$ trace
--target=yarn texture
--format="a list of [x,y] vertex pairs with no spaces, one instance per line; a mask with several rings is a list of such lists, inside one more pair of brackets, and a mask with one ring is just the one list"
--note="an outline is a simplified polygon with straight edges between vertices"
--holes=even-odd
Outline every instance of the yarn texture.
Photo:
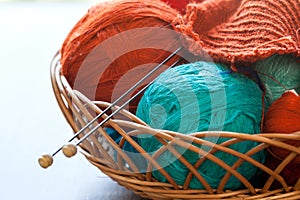
[[[192,3],[187,6],[186,14],[183,17],[178,15],[174,22],[174,28],[181,32],[194,38],[187,47],[197,55],[202,55],[204,50],[216,61],[227,63],[248,62],[254,62],[260,59],[267,58],[274,54],[293,54],[300,57],[300,5],[299,0],[234,0],[207,0],[199,4]],[[202,48],[194,47],[194,42],[199,43]]]
[[[197,62],[176,67],[168,70],[161,74],[158,78],[145,92],[138,106],[137,112],[137,116],[143,120],[153,128],[175,131],[185,134],[201,131],[229,131],[252,134],[259,133],[262,111],[262,92],[259,88],[256,83],[244,76],[233,72],[224,65],[207,62]],[[159,162],[178,184],[183,184],[189,170],[169,152],[164,152],[158,159]],[[206,160],[197,170],[213,188],[216,188],[226,171],[212,161]],[[138,139],[141,146],[148,152],[152,154],[161,147],[161,143],[153,137],[145,134]],[[253,166],[245,162],[236,170],[249,179],[254,176],[258,170]],[[246,152],[258,143],[250,141],[243,141],[243,142],[231,145],[230,148],[237,150],[242,153]],[[223,152],[217,151],[214,155],[223,160],[231,166],[237,159],[236,157]],[[184,157],[192,164],[199,160],[199,155],[192,152],[179,149]],[[236,189],[240,187],[242,183],[232,176],[227,183],[225,189]],[[203,189],[203,185],[194,177],[190,183],[190,187]],[[257,161],[264,162],[265,156],[263,151],[252,156]],[[161,181],[167,181],[158,171],[154,171],[152,176]],[[227,140],[226,138],[216,138],[211,141],[219,144]]]
[[[171,22],[179,12],[159,0],[115,0],[98,4],[94,6],[83,16],[69,33],[64,42],[60,51],[61,55],[62,74],[64,75],[73,89],[81,91],[85,95],[92,100],[99,100],[109,102],[113,102],[124,93],[135,83],[139,80],[159,63],[160,63],[179,47],[179,36],[172,29]],[[139,99],[137,97],[130,105],[128,109],[134,113]],[[173,64],[180,56],[175,56],[165,64],[167,66]],[[138,91],[133,91],[120,105],[131,96]],[[160,31],[163,28],[171,31]]]
[[[278,99],[271,105],[266,115],[263,132],[266,133],[277,133],[288,134],[300,131],[300,96],[296,92],[292,90],[293,91],[287,91]],[[300,177],[300,156],[298,155],[279,173],[289,185],[293,186],[297,182]],[[290,154],[290,151],[274,146],[269,146],[269,153],[266,159],[265,165],[273,170],[277,168],[280,163]],[[289,140],[284,142],[291,145],[296,147],[300,147],[300,140]],[[280,188],[281,186],[280,182],[275,181],[272,185],[273,188]],[[265,175],[265,178],[268,178],[268,175]]]
[[[181,13],[184,13],[186,9],[187,4],[192,1],[188,0],[161,0],[163,1],[170,5],[172,7],[176,9]],[[197,2],[199,3],[205,0],[196,0],[196,1],[194,0],[193,2]]]
[[254,69],[257,71],[260,78],[266,89],[266,98],[270,104],[276,100],[281,97],[281,96],[286,90],[290,90],[294,89],[296,90],[300,90],[300,59],[292,55],[280,55],[276,54],[266,59],[260,60],[254,64]]
[[[271,105],[267,113],[265,118],[263,132],[266,133],[278,133],[287,134],[296,132],[300,130],[300,96],[294,91],[287,91],[277,100]],[[273,155],[282,160],[289,154],[289,151],[273,146],[269,148]],[[300,141],[284,141],[287,143],[299,147],[300,145]],[[298,156],[292,161],[299,164],[300,164],[300,156]]]

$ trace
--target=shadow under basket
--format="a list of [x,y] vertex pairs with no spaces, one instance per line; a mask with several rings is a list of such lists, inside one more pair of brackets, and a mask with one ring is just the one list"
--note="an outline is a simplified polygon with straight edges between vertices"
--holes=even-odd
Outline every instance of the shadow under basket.
[[[289,134],[263,134],[249,135],[240,133],[228,132],[202,132],[186,135],[175,132],[163,130],[156,130],[151,128],[134,115],[126,110],[121,109],[117,117],[113,117],[80,144],[81,152],[87,159],[92,164],[116,182],[140,196],[149,199],[252,199],[300,199],[300,179],[291,185],[280,174],[285,168],[296,156],[300,156],[300,148],[284,143],[285,140],[300,140],[300,132]],[[78,91],[72,89],[65,78],[61,73],[61,66],[59,63],[59,55],[57,54],[51,66],[51,77],[53,89],[59,106],[67,121],[75,133],[77,132],[96,116],[112,104],[106,102],[92,101]],[[168,151],[178,158],[190,171],[183,185],[178,185],[170,175],[161,167],[157,161],[157,157],[165,151]],[[196,170],[207,158],[222,167],[226,171],[225,175],[217,188],[212,188]],[[266,151],[271,146],[280,147],[291,152],[284,160],[280,161],[273,170],[251,158],[252,155],[260,151]],[[156,152],[149,154],[138,144],[134,138],[140,134],[146,134],[154,135],[164,145]],[[260,179],[255,183],[248,180],[236,170],[243,162],[248,162],[260,169],[262,173],[259,175]],[[201,156],[196,163],[190,164],[174,147],[174,145],[184,147],[199,154],[203,154],[203,149],[197,147],[203,145],[211,147],[211,151],[205,152],[206,156]],[[229,148],[228,145],[244,141],[246,140],[259,142],[259,145],[243,154]],[[230,167],[223,161],[213,155],[218,151],[222,151],[238,157],[237,161]],[[237,190],[231,191],[223,189],[226,183],[231,176],[235,176],[244,186]],[[125,144],[130,144],[133,149],[138,153],[143,161],[143,170],[136,163],[136,158],[128,154],[124,149]],[[209,136],[213,137],[217,136],[231,139],[221,144],[214,144],[203,139]],[[201,182],[205,189],[200,190],[189,188],[189,183],[194,176]],[[108,116],[105,114],[79,135],[77,139],[81,138]],[[167,182],[161,182],[155,179],[152,175],[152,169],[160,169],[160,173],[166,177]],[[117,143],[108,132],[108,127],[113,128],[120,137]],[[110,111],[112,112],[119,108],[113,105]],[[275,182],[277,187],[271,187]]]

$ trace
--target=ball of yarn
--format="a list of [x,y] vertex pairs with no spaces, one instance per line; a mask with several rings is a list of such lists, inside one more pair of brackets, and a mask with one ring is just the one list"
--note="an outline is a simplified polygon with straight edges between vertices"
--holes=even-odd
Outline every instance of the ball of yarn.
[[[146,74],[147,69],[151,69],[170,55],[173,51],[179,47],[179,41],[178,37],[172,29],[170,24],[178,12],[160,0],[116,0],[98,4],[90,9],[78,22],[70,32],[64,42],[60,51],[61,55],[62,74],[64,75],[72,88],[80,91],[92,100],[99,100],[108,102],[112,102],[118,98],[142,77]],[[134,113],[137,106],[138,100],[130,102],[130,110]],[[175,56],[165,65],[170,65],[180,58]],[[159,32],[162,28],[170,30],[170,32]],[[134,94],[134,91],[126,100]]]
[[[266,115],[264,122],[263,133],[278,133],[287,134],[296,132],[300,130],[300,96],[294,91],[287,91],[278,99],[271,105]],[[275,146],[270,146],[269,149],[272,153],[274,155],[278,158],[282,160],[291,152]],[[300,148],[300,140],[289,140],[284,142],[293,145]],[[295,158],[292,162],[300,164],[300,155]]]
[[258,73],[262,81],[266,88],[266,98],[270,105],[272,103],[277,99],[280,98],[283,93],[287,90],[295,89],[296,90],[300,90],[300,59],[292,55],[287,54],[285,55],[280,55],[276,54],[268,58],[256,62],[254,68]]
[[[195,62],[170,69],[161,74],[158,78],[145,92],[138,106],[137,112],[137,116],[143,120],[153,128],[175,131],[183,134],[187,134],[200,131],[229,131],[252,134],[259,133],[262,114],[262,92],[259,88],[256,83],[241,74],[233,73],[224,65],[207,62]],[[178,184],[182,186],[189,171],[186,166],[179,161],[169,152],[164,152],[157,160]],[[213,188],[217,188],[226,171],[221,167],[207,159],[197,170]],[[152,154],[162,145],[155,137],[145,134],[139,137],[139,143],[146,151]],[[247,162],[245,162],[236,170],[249,179],[257,173],[258,169]],[[242,141],[229,147],[242,153],[246,152],[258,144],[252,141]],[[219,151],[213,154],[222,160],[231,166],[237,159],[235,156]],[[228,180],[225,189],[235,189],[241,186],[240,181],[233,176]],[[199,158],[198,154],[187,151],[182,154],[193,165]],[[203,185],[194,177],[189,186],[193,188],[203,189]],[[252,156],[255,160],[263,162],[265,157],[264,152],[262,151]],[[166,181],[165,177],[158,171],[153,171],[153,176],[160,181]],[[218,138],[214,142],[219,144],[227,140],[226,138]]]

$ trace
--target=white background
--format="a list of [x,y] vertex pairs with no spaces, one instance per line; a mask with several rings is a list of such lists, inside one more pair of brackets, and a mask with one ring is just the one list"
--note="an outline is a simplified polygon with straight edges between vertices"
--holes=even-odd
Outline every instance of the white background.
[[130,192],[119,186],[93,166],[80,154],[70,159],[66,158],[60,153],[55,157],[53,166],[46,170],[39,167],[37,160],[42,153],[52,153],[69,139],[73,134],[60,111],[51,88],[50,75],[50,62],[54,54],[60,47],[67,34],[79,19],[85,14],[91,3],[63,3],[16,3],[12,4],[6,3],[0,3],[0,89],[1,93],[0,142],[0,199],[7,200],[27,199],[32,200],[68,200],[117,199],[139,199]]

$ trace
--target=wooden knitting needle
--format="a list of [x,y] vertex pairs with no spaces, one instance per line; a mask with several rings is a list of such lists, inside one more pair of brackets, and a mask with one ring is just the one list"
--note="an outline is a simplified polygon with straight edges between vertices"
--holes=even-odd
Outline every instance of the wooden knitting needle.
[[[64,145],[57,150],[51,155],[52,154],[46,154],[41,156],[38,160],[39,163],[41,167],[46,168],[47,168],[53,164],[53,158],[56,154],[62,150],[64,154],[66,157],[70,157],[74,156],[77,152],[77,146],[81,143],[98,129],[110,119],[122,109],[129,103],[144,91],[149,85],[153,83],[155,79],[148,84],[141,90],[128,100],[126,102],[110,115],[106,118],[99,124],[90,131],[75,144],[69,143],[71,142],[80,134],[95,122],[104,114],[114,106],[122,99],[131,92],[135,89],[144,81],[149,77],[162,66],[174,56],[183,48],[179,47],[163,61],[159,64],[128,90],[123,94],[115,101],[92,120],[79,130],[68,142],[68,144]],[[169,68],[171,68],[178,64],[180,60],[177,60],[176,62],[172,64]]]

